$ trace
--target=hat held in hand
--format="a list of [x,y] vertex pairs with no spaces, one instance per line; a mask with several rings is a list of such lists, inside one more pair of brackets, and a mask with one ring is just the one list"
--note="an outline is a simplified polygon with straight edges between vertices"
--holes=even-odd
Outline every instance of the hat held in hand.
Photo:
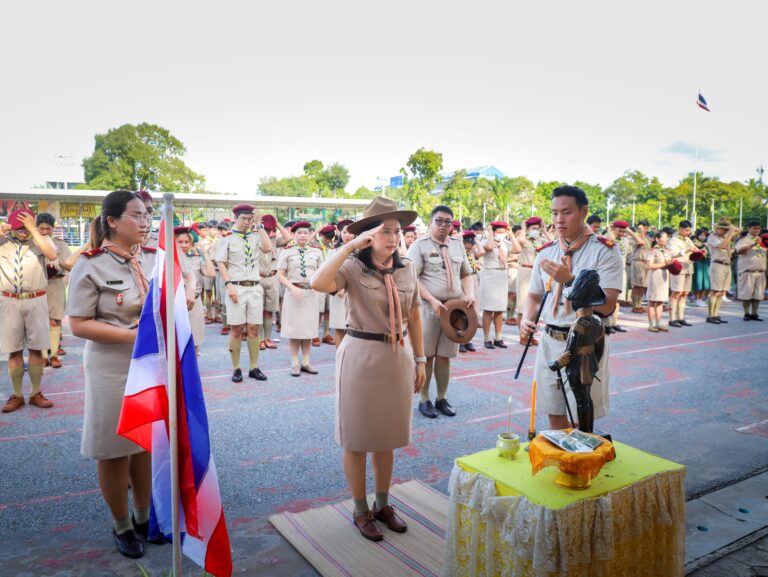
[[475,307],[469,308],[464,299],[457,298],[446,301],[445,306],[448,310],[440,315],[440,319],[441,329],[451,341],[461,344],[465,344],[471,341],[474,337],[478,328],[478,319]]

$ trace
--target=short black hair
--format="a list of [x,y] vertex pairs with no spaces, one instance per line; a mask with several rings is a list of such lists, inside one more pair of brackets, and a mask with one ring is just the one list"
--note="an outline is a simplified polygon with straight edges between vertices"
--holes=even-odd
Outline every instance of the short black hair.
[[648,220],[644,219],[643,220],[639,220],[637,223],[637,225],[642,225],[648,227],[650,227],[650,224]]
[[683,220],[679,222],[679,228],[692,228],[692,223],[688,220]]
[[[760,222],[755,220],[751,221],[749,221],[747,225],[747,228],[758,227],[762,226]],[[38,218],[39,220],[39,215]]]
[[436,205],[432,210],[430,214],[430,219],[434,217],[436,213],[442,212],[450,214],[452,218],[453,216],[453,212],[451,208],[447,206],[443,205]]
[[593,214],[587,218],[586,223],[590,225],[596,222],[601,223],[602,223],[602,219],[599,215]]
[[478,221],[474,223],[469,227],[469,230],[478,231],[479,231],[483,230],[484,226],[483,226],[482,222]]
[[670,236],[672,236],[675,232],[673,228],[671,227],[664,227],[659,231],[664,232],[665,232]]
[[521,230],[522,230],[522,226],[518,224],[512,226],[511,230],[516,233],[517,232]]
[[569,196],[575,199],[579,209],[588,206],[588,199],[584,191],[578,187],[570,185],[564,185],[553,189],[551,199],[563,196]]
[[38,214],[36,218],[36,225],[38,226],[42,224],[46,224],[52,227],[55,226],[55,217],[49,213],[44,212]]

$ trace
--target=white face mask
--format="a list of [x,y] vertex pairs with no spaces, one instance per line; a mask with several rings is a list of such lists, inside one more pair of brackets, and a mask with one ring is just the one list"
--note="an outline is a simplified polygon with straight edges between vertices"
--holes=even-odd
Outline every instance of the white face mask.
[[502,241],[505,237],[505,235],[501,234],[496,234],[495,236],[495,240],[498,241]]
[[540,235],[540,230],[538,229],[533,229],[529,231],[529,235],[533,238],[538,238]]

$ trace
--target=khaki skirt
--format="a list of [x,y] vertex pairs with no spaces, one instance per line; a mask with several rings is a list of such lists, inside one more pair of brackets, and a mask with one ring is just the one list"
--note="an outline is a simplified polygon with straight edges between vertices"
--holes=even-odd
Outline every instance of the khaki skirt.
[[49,281],[47,288],[48,318],[61,321],[65,317],[66,301],[66,289],[63,278],[59,278]]
[[330,327],[334,329],[345,330],[346,328],[346,297],[339,297],[334,295],[330,295],[329,316]]
[[525,303],[529,290],[530,282],[532,275],[532,268],[525,267],[521,265],[518,271],[516,290],[518,303]]
[[195,346],[199,347],[202,345],[204,336],[204,310],[201,297],[199,294],[195,300],[194,307],[189,311],[188,311],[191,329]]
[[502,312],[507,310],[508,294],[508,284],[507,271],[503,269],[494,269],[484,268],[480,274],[480,305],[483,311]]
[[81,454],[86,458],[100,460],[118,458],[142,452],[142,448],[127,439],[116,434],[134,344],[110,344],[98,343],[88,340],[85,346],[83,360],[85,375],[85,388],[84,421],[81,448]]
[[352,451],[361,452],[389,451],[410,445],[415,374],[415,364],[410,340],[406,337],[404,347],[397,346],[393,352],[391,343],[358,339],[347,335],[342,342],[336,354],[336,398],[335,439],[337,444]]
[[283,301],[281,320],[281,337],[292,339],[311,339],[318,336],[319,304],[318,293],[310,289],[301,289],[304,298],[300,301],[295,298],[291,290],[286,290]]

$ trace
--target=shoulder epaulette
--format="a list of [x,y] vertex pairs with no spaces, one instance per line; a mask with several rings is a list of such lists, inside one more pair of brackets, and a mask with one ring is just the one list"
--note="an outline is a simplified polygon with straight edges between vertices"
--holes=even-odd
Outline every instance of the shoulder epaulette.
[[84,251],[80,255],[87,257],[85,258],[90,258],[99,254],[106,252],[104,248],[97,248],[92,250]]
[[555,242],[556,241],[550,241],[542,245],[535,249],[537,253],[548,247],[552,246]]
[[142,246],[142,250],[145,252],[156,253],[157,251],[157,249],[155,248],[146,246]]
[[601,235],[596,235],[597,240],[606,246],[610,248],[614,247],[616,244],[616,242],[605,237]]

